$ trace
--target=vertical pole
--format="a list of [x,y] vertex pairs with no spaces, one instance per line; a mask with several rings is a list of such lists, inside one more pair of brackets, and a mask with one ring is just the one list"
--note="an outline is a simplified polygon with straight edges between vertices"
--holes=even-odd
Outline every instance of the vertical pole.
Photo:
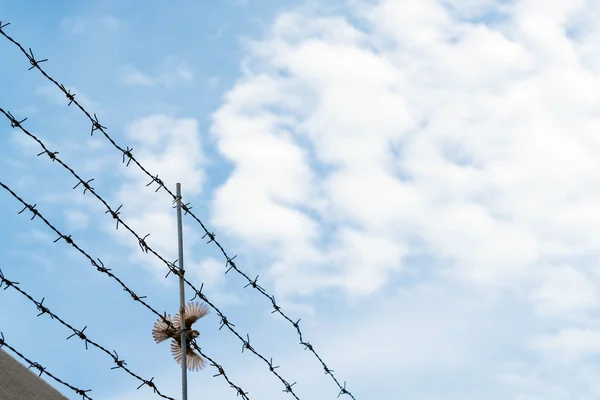
[[186,338],[185,313],[184,273],[183,250],[183,238],[182,215],[182,208],[181,183],[176,183],[177,209],[177,218],[178,240],[178,255],[180,275],[179,274],[180,296],[180,322],[181,334],[180,338],[182,354],[182,400],[187,400],[187,356],[186,351],[187,347]]

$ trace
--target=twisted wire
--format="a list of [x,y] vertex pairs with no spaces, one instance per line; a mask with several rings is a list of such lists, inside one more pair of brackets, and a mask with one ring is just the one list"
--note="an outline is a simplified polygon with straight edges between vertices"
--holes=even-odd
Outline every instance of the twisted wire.
[[[89,192],[104,205],[108,210],[104,213],[109,213],[116,221],[116,229],[122,226],[137,239],[141,249],[147,253],[149,252],[162,261],[168,267],[169,271],[165,278],[172,273],[176,276],[180,276],[181,270],[174,265],[178,261],[169,262],[149,245],[145,240],[149,235],[142,237],[133,230],[120,216],[120,212],[122,205],[115,209],[111,208],[107,201],[101,197],[95,189],[90,184],[94,179],[85,180],[78,175],[75,171],[57,156],[58,151],[50,151],[38,137],[27,130],[22,124],[27,118],[20,121],[15,118],[11,113],[0,108],[0,112],[10,121],[11,127],[20,129],[21,131],[34,140],[42,147],[43,151],[37,155],[47,154],[52,161],[57,163],[67,170],[79,181],[73,188],[74,190],[81,185],[84,187],[84,193]],[[268,361],[266,357],[257,352],[249,343],[249,335],[246,340],[233,328],[234,326],[217,306],[213,303],[198,289],[188,280],[184,276],[184,281],[195,293],[194,298],[199,297],[214,309],[221,320],[221,327],[226,326],[243,344],[242,350],[247,349],[259,358],[269,366],[269,370],[281,381],[285,388],[284,392],[289,393],[297,399],[299,399],[293,391],[292,387],[296,382],[291,384],[286,380],[273,368],[272,361]]]
[[7,343],[3,333],[0,331],[0,348],[6,348],[28,363],[29,365],[28,369],[33,368],[38,370],[40,378],[43,373],[48,376],[57,382],[69,388],[79,395],[84,399],[93,400],[87,393],[91,391],[91,389],[86,390],[80,389],[57,377],[48,371],[47,369],[37,362],[32,361]]
[[24,290],[18,286],[20,282],[11,281],[6,278],[0,269],[0,288],[4,285],[4,289],[13,288],[36,305],[37,309],[41,312],[36,316],[40,316],[46,314],[73,332],[67,339],[68,340],[75,336],[84,341],[87,350],[89,344],[100,350],[112,358],[116,366],[110,369],[123,369],[131,376],[142,382],[138,389],[145,385],[147,385],[154,389],[155,393],[164,398],[174,400],[173,398],[161,394],[156,385],[152,382],[154,378],[148,380],[144,379],[129,369],[124,360],[119,359],[118,353],[114,350],[112,352],[103,346],[91,339],[84,333],[87,328],[87,326],[80,330],[77,329],[53,312],[43,304],[45,297],[40,301],[36,301],[33,297]]
[[[50,76],[40,65],[49,59],[36,59],[30,47],[28,53],[23,46],[3,30],[9,23],[3,24],[0,20],[0,34],[20,49],[27,58],[31,66],[29,70],[36,69],[48,80],[61,90],[67,98],[69,107],[72,103],[89,119],[92,125],[90,133],[99,132],[117,149],[122,153],[122,162],[129,166],[132,162],[145,174],[151,179],[148,185],[157,184],[156,192],[162,189],[170,195],[173,201],[177,201],[177,197],[158,176],[150,173],[133,155],[133,149],[128,146],[124,148],[117,144],[115,140],[106,132],[107,128],[100,123],[97,116],[87,111],[75,98],[75,94]],[[258,291],[261,295],[270,301],[273,308],[273,313],[279,314],[294,327],[299,338],[299,344],[312,353],[320,363],[325,373],[330,376],[340,390],[338,397],[343,394],[355,400],[354,396],[346,387],[346,381],[342,385],[334,374],[334,370],[329,368],[310,342],[305,340],[299,325],[300,319],[295,321],[286,314],[277,303],[274,296],[270,294],[257,283],[259,275],[252,279],[233,262],[236,256],[230,257],[224,248],[215,238],[215,233],[208,230],[202,221],[191,210],[190,203],[184,203],[182,207],[186,215],[190,215],[201,227],[204,232],[204,236],[209,238],[208,243],[214,243],[226,259],[226,273],[233,269],[248,282],[244,287],[251,287]]]
[[[122,280],[112,273],[110,269],[106,268],[101,260],[97,257],[97,263],[86,251],[79,247],[71,237],[71,235],[67,236],[62,233],[55,227],[36,209],[36,205],[31,205],[26,202],[9,187],[0,180],[0,186],[8,192],[25,207],[17,213],[20,214],[28,209],[33,215],[31,221],[37,216],[52,230],[60,236],[53,242],[57,242],[62,239],[73,247],[88,259],[97,270],[107,275],[117,282],[126,292],[130,294],[133,300],[143,305],[170,327],[176,329],[171,321],[166,318],[166,313],[161,314],[143,300],[147,296],[140,296],[124,284]],[[159,396],[172,400],[174,399],[161,394],[152,380],[155,379],[145,380],[133,374],[131,374],[143,382],[138,389],[144,385],[151,387]],[[226,380],[238,393],[243,392],[243,390],[231,382],[224,373],[215,376],[223,375]],[[111,356],[118,367],[126,369],[120,364],[124,361],[118,359],[115,352],[115,356],[108,352]],[[204,353],[200,353],[205,357],[210,360],[219,371],[224,370],[220,366]],[[77,335],[81,334],[83,334],[83,331],[78,331]]]

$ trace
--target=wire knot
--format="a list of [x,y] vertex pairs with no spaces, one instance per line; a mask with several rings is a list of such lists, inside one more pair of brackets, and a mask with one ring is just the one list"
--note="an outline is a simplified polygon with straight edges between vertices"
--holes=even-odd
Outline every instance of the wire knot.
[[308,349],[311,351],[313,351],[313,347],[310,343],[306,342],[302,342],[302,340],[300,343],[305,346],[305,350]]
[[139,243],[139,245],[142,250],[143,251],[147,253],[149,248],[145,240],[151,234],[148,234],[142,238],[138,239]]
[[68,106],[70,106],[75,100],[75,94],[70,92],[70,90],[66,89],[64,85],[62,84],[59,85],[60,88],[66,96],[69,101]]
[[286,389],[282,391],[286,393],[293,393],[292,385],[293,387],[297,382],[290,384],[286,381],[282,379],[283,382]]
[[153,377],[149,380],[143,380],[143,382],[141,385],[137,387],[137,391],[138,390],[143,386],[146,385],[154,389],[155,393],[157,389],[153,381],[154,377]]
[[45,371],[45,369],[43,366],[36,362],[32,362],[28,368],[28,369],[33,367],[34,368],[40,371],[39,375],[37,376],[41,376]]
[[84,193],[83,191],[84,195],[88,190],[93,191],[93,187],[92,187],[88,184],[94,180],[94,178],[92,178],[87,181],[79,180],[79,182],[71,189],[76,189],[79,185],[83,185],[84,187]]
[[29,54],[26,53],[27,58],[28,58],[31,65],[31,67],[27,70],[30,70],[34,68],[39,68],[39,65],[40,63],[48,61],[48,59],[38,60],[36,60],[31,48],[29,48]]
[[166,275],[165,278],[169,276],[172,273],[177,276],[181,276],[183,272],[181,269],[174,265],[178,262],[178,260],[174,260],[176,261],[167,264],[168,269],[169,267],[169,271]]
[[18,214],[24,213],[23,212],[28,209],[29,210],[33,213],[33,215],[31,219],[32,221],[35,217],[35,216],[39,215],[39,212],[35,208],[37,204],[32,205],[26,204],[24,208],[20,211],[19,210]]
[[67,235],[61,234],[60,235],[55,241],[54,239],[54,243],[58,242],[60,239],[64,239],[68,244],[75,246],[74,242],[71,237],[71,235],[65,236]]
[[273,364],[272,357],[269,362],[269,367],[271,372],[275,372],[274,370],[277,368],[279,368],[279,366],[273,366]]
[[128,167],[130,163],[133,158],[132,152],[133,150],[133,148],[131,148],[127,147],[126,150],[123,150],[123,157],[122,162],[125,163],[125,158],[127,157],[128,159],[126,165]]
[[118,354],[114,349],[113,352],[115,354],[110,354],[112,357],[116,365],[115,367],[111,367],[111,371],[112,370],[120,368],[124,368],[125,364],[126,366],[127,364],[124,360],[120,360]]
[[43,306],[43,302],[45,299],[46,298],[41,298],[43,299],[39,302],[37,302],[35,303],[37,307],[40,312],[37,316],[39,317],[41,315],[49,312],[49,310],[47,307]]
[[78,336],[79,338],[85,342],[86,350],[88,349],[87,343],[88,345],[88,340],[84,332],[87,327],[86,325],[81,331],[74,329],[72,330],[75,332],[66,339],[68,340],[74,336]]
[[242,354],[244,351],[244,349],[247,349],[253,352],[254,352],[254,350],[250,343],[249,335],[247,333],[247,340],[244,340],[242,339],[243,344],[242,349]]
[[55,156],[60,153],[58,151],[54,152],[50,152],[49,150],[46,150],[42,152],[36,155],[39,156],[43,154],[47,154],[52,161],[56,161],[57,157]]
[[202,236],[203,239],[208,236],[209,238],[209,242],[208,240],[207,244],[212,242],[215,241],[216,234],[213,232],[206,232],[205,235]]
[[101,130],[106,129],[106,127],[101,125],[96,115],[95,113],[92,121],[91,134],[92,137],[94,132],[94,131],[98,130],[103,131]]
[[164,187],[164,184],[162,180],[157,175],[154,177],[152,177],[152,181],[145,186],[149,186],[152,184],[156,182],[159,186],[158,187],[155,191],[155,192],[159,192],[157,191],[160,190],[161,187]]
[[221,315],[221,325],[219,329],[220,330],[225,326],[227,326],[229,329],[231,326],[235,326],[235,325],[228,321],[227,317],[225,315]]
[[28,119],[26,118],[24,118],[24,119],[20,121],[15,118],[10,112],[5,113],[8,114],[8,117],[11,123],[11,127],[14,128],[18,127],[21,128],[21,124]]
[[109,206],[109,208],[106,212],[105,210],[105,214],[110,213],[112,217],[112,218],[116,220],[116,229],[118,230],[120,220],[119,213],[120,215],[120,210],[122,207],[122,205],[120,205],[117,209],[113,211]]

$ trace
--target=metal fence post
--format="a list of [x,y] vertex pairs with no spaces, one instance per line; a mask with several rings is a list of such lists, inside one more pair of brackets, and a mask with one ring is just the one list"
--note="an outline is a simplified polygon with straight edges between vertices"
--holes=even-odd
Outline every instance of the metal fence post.
[[182,356],[182,400],[187,400],[187,360],[186,347],[187,349],[185,318],[185,301],[184,278],[183,234],[182,219],[182,208],[181,183],[176,183],[177,209],[177,219],[178,241],[178,259],[180,276],[179,274],[180,296],[180,320],[181,336],[180,336]]

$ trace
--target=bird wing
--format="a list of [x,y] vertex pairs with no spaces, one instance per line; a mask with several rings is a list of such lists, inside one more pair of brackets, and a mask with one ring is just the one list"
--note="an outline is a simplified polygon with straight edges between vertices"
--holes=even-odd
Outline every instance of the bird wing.
[[[193,371],[200,370],[205,367],[206,360],[194,351],[189,344],[186,344],[186,359],[187,369]],[[182,359],[182,351],[181,346],[179,340],[174,339],[171,344],[171,350],[174,357],[177,363],[181,365]]]
[[[209,309],[206,304],[202,304],[195,302],[197,303],[188,303],[185,307],[185,324],[186,328],[190,328],[192,324],[201,318],[209,313]],[[180,313],[177,313],[174,318],[175,322],[177,328],[180,328]]]
[[[153,337],[156,343],[159,343],[169,338],[174,337],[176,333],[176,329],[170,326],[161,318],[155,322],[152,332]],[[171,318],[170,314],[165,316],[165,320],[169,321],[175,325],[175,324]]]

